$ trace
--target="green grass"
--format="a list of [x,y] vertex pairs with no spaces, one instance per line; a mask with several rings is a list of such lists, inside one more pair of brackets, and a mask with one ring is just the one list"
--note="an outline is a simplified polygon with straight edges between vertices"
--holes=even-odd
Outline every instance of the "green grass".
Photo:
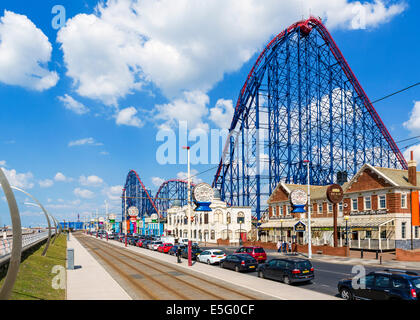
[[[20,265],[18,276],[13,289],[11,300],[65,300],[65,289],[53,289],[52,284],[52,280],[58,274],[53,274],[52,270],[55,265],[60,265],[66,268],[66,254],[67,242],[65,234],[62,234],[56,239],[54,244],[50,244],[47,254],[43,257],[41,255],[45,247],[45,244],[26,258]],[[0,288],[3,284],[4,278],[0,282]]]

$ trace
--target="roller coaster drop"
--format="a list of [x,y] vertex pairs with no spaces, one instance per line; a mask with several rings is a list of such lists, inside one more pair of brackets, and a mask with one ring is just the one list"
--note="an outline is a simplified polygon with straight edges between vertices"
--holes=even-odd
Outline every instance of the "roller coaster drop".
[[[266,200],[279,182],[302,184],[307,184],[305,159],[310,161],[310,183],[314,185],[326,185],[336,182],[337,172],[345,172],[350,179],[365,163],[377,166],[407,170],[407,163],[387,129],[328,31],[319,19],[312,17],[307,20],[295,23],[275,37],[262,52],[250,72],[240,93],[221,160],[212,185],[220,190],[222,199],[234,206],[251,206],[258,221],[267,207]],[[137,206],[141,214],[159,213],[163,217],[172,200],[179,199],[186,205],[186,181],[168,180],[161,187],[154,201],[136,174],[132,170],[128,175],[123,195],[128,204]]]

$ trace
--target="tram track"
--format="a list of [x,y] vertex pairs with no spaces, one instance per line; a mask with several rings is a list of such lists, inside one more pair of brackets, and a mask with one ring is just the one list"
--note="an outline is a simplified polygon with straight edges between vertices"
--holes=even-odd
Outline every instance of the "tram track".
[[[111,244],[82,235],[76,235],[77,239],[95,255],[95,254],[116,273],[124,278],[125,282],[134,287],[136,291],[141,291],[136,296],[154,300],[202,300],[251,300],[260,299],[257,295],[254,296],[229,287],[220,283],[215,283],[216,279],[212,281],[185,271],[180,268],[175,267],[138,253],[132,252],[127,252],[127,250]],[[131,270],[143,279],[134,279],[130,274]]]

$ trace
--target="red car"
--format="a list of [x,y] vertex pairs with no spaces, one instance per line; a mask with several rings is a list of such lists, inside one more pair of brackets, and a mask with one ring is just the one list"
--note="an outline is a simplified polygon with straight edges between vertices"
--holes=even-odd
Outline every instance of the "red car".
[[157,251],[163,253],[168,253],[169,251],[173,246],[173,244],[169,243],[165,243],[163,244],[162,244],[158,247]]
[[266,259],[267,261],[267,256],[263,248],[261,247],[253,246],[249,246],[251,247],[242,247],[238,249],[235,253],[246,253],[250,255],[258,261],[258,263],[265,263]]
[[142,247],[142,244],[144,240],[140,239],[141,240],[137,241],[136,246],[138,247]]

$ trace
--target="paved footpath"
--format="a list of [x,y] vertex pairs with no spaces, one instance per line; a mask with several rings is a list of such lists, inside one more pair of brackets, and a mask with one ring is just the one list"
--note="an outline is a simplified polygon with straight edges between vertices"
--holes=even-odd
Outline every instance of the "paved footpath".
[[[343,300],[336,297],[329,295],[297,287],[284,284],[280,282],[253,277],[243,273],[239,273],[216,266],[210,266],[203,263],[193,262],[193,267],[188,267],[188,262],[186,259],[182,259],[182,263],[178,264],[176,257],[142,248],[131,246],[125,248],[124,244],[113,240],[109,240],[109,243],[126,249],[127,250],[139,253],[155,259],[159,261],[168,263],[186,271],[196,273],[203,277],[218,279],[229,283],[265,294],[273,297],[273,299],[286,300]],[[98,240],[104,241],[108,240],[98,238]]]
[[67,270],[67,300],[131,300],[131,298],[100,264],[70,233],[70,239],[67,243],[67,248],[74,248],[74,256],[75,270]]

